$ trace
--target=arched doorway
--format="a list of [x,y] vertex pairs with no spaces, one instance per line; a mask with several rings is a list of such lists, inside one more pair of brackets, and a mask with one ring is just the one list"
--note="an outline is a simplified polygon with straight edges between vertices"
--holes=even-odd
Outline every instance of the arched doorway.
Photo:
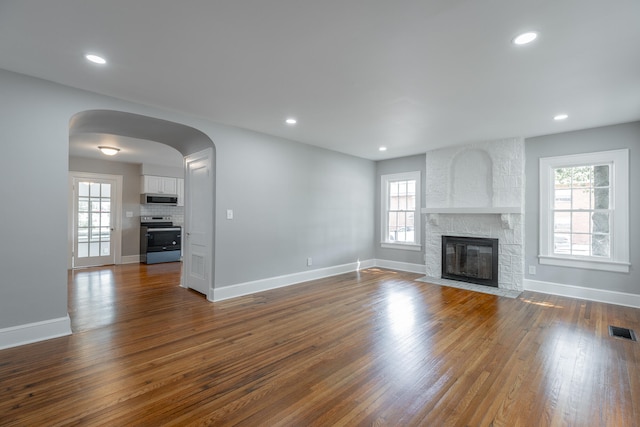
[[[184,248],[185,267],[183,271],[181,285],[188,288],[192,288],[205,294],[209,300],[213,299],[215,246],[215,146],[212,140],[202,132],[192,127],[177,123],[127,112],[108,110],[87,110],[74,115],[69,122],[69,137],[82,133],[105,134],[158,142],[172,147],[182,154],[185,160],[185,218],[184,231],[186,236]],[[198,245],[191,244],[192,240]]]

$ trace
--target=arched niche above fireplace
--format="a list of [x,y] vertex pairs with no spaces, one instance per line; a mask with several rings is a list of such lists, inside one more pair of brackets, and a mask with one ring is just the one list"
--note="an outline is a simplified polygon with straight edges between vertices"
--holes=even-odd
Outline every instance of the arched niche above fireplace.
[[449,172],[449,181],[450,185],[449,198],[449,207],[489,207],[493,206],[493,163],[491,158],[487,152],[481,149],[472,148],[457,153],[452,160]]

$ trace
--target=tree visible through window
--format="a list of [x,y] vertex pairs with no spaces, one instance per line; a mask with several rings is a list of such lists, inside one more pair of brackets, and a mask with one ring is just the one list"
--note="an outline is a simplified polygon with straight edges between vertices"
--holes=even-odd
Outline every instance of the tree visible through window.
[[621,272],[628,272],[630,267],[629,258],[629,149],[540,158],[540,233],[539,260],[540,264]]
[[585,256],[610,257],[610,182],[610,168],[609,164],[558,168],[554,169],[553,239],[553,254],[560,254]]

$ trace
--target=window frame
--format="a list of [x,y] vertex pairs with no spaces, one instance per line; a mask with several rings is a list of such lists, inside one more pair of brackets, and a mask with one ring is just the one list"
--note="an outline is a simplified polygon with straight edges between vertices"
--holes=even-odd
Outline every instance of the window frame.
[[[540,196],[539,211],[539,260],[540,264],[577,268],[618,272],[630,272],[629,251],[629,149],[623,149],[606,151],[560,156],[540,158],[539,163]],[[574,167],[606,164],[610,165],[610,209],[611,213],[610,244],[610,254],[609,258],[598,257],[589,255],[570,255],[554,254],[553,249],[553,221],[554,169],[565,167]]]
[[[421,171],[413,171],[408,172],[381,175],[381,228],[380,243],[381,247],[386,248],[418,251],[422,251],[421,238]],[[388,220],[390,183],[398,181],[407,181],[410,180],[415,180],[415,193],[414,228],[414,242],[399,242],[389,240],[387,231],[389,227]]]

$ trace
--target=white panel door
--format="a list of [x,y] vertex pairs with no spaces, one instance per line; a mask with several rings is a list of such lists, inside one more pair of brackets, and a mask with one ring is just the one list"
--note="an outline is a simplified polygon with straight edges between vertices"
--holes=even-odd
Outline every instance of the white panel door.
[[186,230],[184,263],[185,261],[184,278],[186,287],[193,289],[208,296],[213,283],[213,261],[212,257],[213,233],[213,210],[214,184],[212,166],[213,149],[208,149],[186,157],[185,214],[185,226]]
[[118,180],[107,176],[99,177],[90,177],[74,176],[72,181],[73,189],[73,216],[72,220],[73,228],[73,268],[114,264],[116,263],[116,245],[120,244],[115,234],[117,219],[117,204]]

